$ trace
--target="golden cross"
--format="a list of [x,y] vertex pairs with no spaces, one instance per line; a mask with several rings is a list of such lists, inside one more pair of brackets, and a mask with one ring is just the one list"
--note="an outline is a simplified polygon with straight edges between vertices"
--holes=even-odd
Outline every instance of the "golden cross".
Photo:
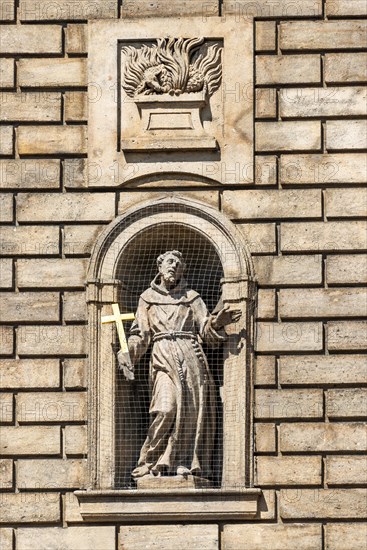
[[128,352],[128,348],[126,336],[123,324],[123,321],[135,320],[135,316],[133,313],[127,314],[120,314],[119,304],[112,304],[113,316],[106,316],[101,319],[102,324],[111,323],[115,322],[117,330],[119,340],[121,347],[122,352]]

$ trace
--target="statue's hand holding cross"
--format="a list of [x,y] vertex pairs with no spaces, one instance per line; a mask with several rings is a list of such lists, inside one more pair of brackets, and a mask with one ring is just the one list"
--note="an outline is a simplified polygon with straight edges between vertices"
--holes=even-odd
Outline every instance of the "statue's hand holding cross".
[[125,332],[123,324],[123,321],[135,320],[135,315],[131,313],[127,314],[120,314],[119,304],[112,304],[113,316],[108,316],[102,317],[102,324],[111,323],[116,323],[117,332],[121,348],[118,354],[118,361],[120,370],[123,370],[124,375],[127,380],[134,380],[134,370],[129,353],[127,341]]

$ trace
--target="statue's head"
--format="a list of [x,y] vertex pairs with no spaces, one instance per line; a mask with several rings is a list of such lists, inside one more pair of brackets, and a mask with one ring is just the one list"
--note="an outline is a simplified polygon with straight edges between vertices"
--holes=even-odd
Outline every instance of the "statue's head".
[[171,250],[173,251],[168,251],[160,255],[157,259],[157,263],[159,272],[164,281],[170,284],[177,284],[183,276],[186,266],[185,262],[184,262],[182,253],[176,250]]

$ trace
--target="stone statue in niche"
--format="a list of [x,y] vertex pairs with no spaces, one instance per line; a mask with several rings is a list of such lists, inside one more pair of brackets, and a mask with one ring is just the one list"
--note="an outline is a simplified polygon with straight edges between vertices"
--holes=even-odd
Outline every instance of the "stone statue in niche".
[[215,314],[209,313],[203,300],[197,292],[188,288],[184,277],[185,265],[182,254],[178,251],[168,251],[158,257],[157,262],[159,272],[147,290],[140,297],[135,319],[128,340],[128,354],[120,351],[118,355],[119,366],[127,379],[134,379],[134,366],[146,352],[150,344],[153,344],[150,361],[150,380],[152,391],[150,406],[151,421],[147,436],[142,448],[137,466],[131,474],[136,480],[164,476],[194,476],[204,480],[211,477],[211,461],[215,432],[215,403],[214,382],[200,341],[204,341],[210,346],[219,346],[225,339],[224,326],[239,320],[242,312],[223,307]]

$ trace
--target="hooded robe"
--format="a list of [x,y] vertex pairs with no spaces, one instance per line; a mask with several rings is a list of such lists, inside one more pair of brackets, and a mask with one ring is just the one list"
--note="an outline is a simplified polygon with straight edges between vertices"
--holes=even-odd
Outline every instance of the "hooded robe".
[[155,474],[162,472],[175,475],[178,466],[185,466],[193,474],[208,478],[211,473],[211,462],[215,432],[215,385],[200,341],[204,341],[211,346],[216,346],[225,338],[215,331],[212,324],[215,317],[209,314],[205,304],[198,293],[188,288],[184,279],[174,288],[168,291],[159,287],[160,275],[158,275],[147,290],[140,296],[135,321],[131,329],[128,344],[132,364],[136,364],[152,343],[149,378],[151,387],[151,401],[149,411],[151,418],[148,434],[141,450],[138,466],[132,473],[133,477],[139,477],[138,470],[146,469]]

